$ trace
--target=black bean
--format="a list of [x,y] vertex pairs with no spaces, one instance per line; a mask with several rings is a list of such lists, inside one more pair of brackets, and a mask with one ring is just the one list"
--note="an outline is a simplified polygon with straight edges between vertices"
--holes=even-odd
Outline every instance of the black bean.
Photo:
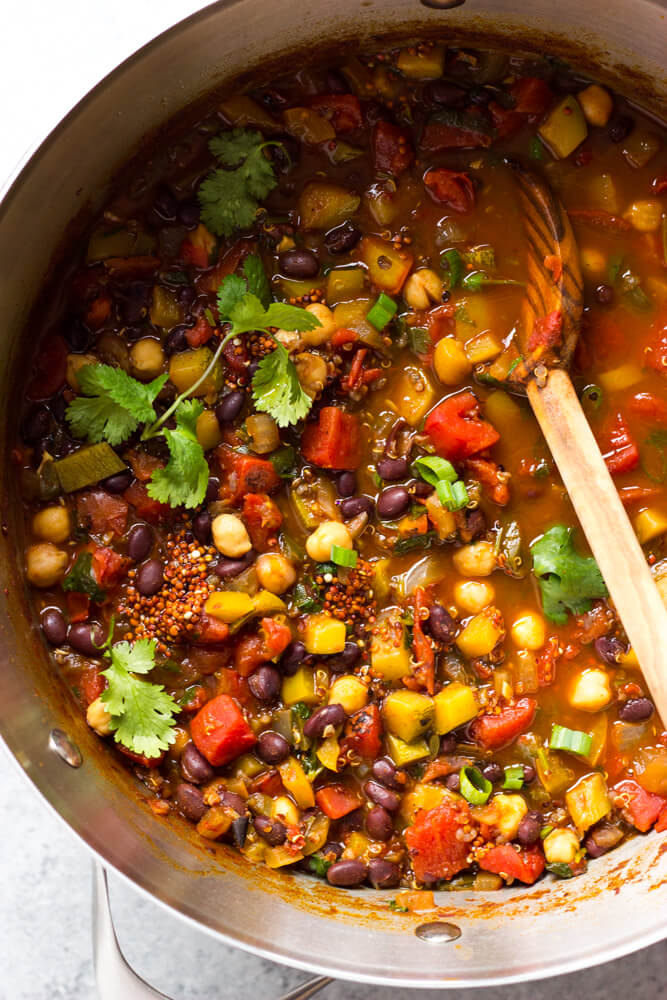
[[485,106],[490,103],[494,93],[489,89],[485,87],[474,87],[467,93],[467,102],[475,106]]
[[523,769],[524,773],[524,780],[525,784],[529,784],[533,782],[537,776],[537,772],[534,766],[530,765],[524,765]]
[[192,524],[192,528],[194,536],[201,544],[206,545],[209,541],[211,537],[211,531],[212,519],[210,514],[206,510],[202,510],[193,517]]
[[140,595],[149,597],[154,595],[160,590],[164,583],[163,566],[159,559],[155,558],[146,561],[138,568],[136,579],[136,585]]
[[345,841],[346,837],[352,832],[361,830],[364,822],[363,810],[358,808],[340,819],[336,824],[336,835],[341,841]]
[[482,769],[482,774],[487,780],[495,784],[503,780],[504,778],[504,769],[498,764],[494,762],[488,762]]
[[653,714],[654,710],[654,706],[650,699],[645,697],[630,699],[621,705],[618,712],[619,718],[627,722],[640,722],[648,720]]
[[253,824],[256,831],[270,846],[279,846],[283,844],[287,837],[287,828],[282,822],[263,816],[258,816],[254,818]]
[[360,240],[362,235],[361,231],[350,222],[346,222],[341,225],[327,232],[324,237],[324,243],[326,248],[331,255],[338,255],[343,254],[354,248]]
[[274,666],[266,665],[261,665],[248,679],[248,685],[252,693],[259,701],[267,703],[273,701],[277,696],[280,691],[281,683],[281,677],[279,672]]
[[245,815],[247,810],[245,803],[242,797],[236,793],[226,790],[225,790],[220,793],[220,803],[224,806],[240,815]]
[[219,498],[220,484],[220,479],[214,476],[210,476],[208,482],[205,498],[205,502],[209,503]]
[[230,832],[232,841],[237,848],[241,849],[244,845],[247,833],[249,822],[249,817],[246,815],[240,816],[233,820],[230,826]]
[[286,648],[278,664],[279,668],[283,675],[288,676],[293,676],[297,671],[307,655],[307,652],[304,643],[297,641],[292,641]]
[[434,489],[435,488],[428,483],[421,481],[416,481],[410,484],[410,489],[414,496],[425,499],[433,493]]
[[336,483],[337,492],[340,497],[345,498],[353,496],[356,490],[356,474],[352,471],[344,471],[337,476]]
[[127,550],[128,557],[135,563],[143,560],[149,553],[153,545],[153,541],[154,537],[152,528],[143,522],[139,522],[132,526],[128,535]]
[[453,791],[459,791],[460,787],[460,777],[458,773],[452,773],[447,776],[445,780],[445,784],[447,788]]
[[406,478],[409,470],[408,461],[404,458],[382,458],[376,465],[378,475],[384,480],[389,481],[393,481]]
[[342,844],[332,841],[327,841],[319,853],[325,858],[332,858],[336,860],[340,858],[343,850]]
[[464,512],[466,540],[471,541],[485,533],[486,529],[486,519],[484,513],[479,508],[468,510],[467,508]]
[[127,469],[107,478],[102,484],[107,491],[113,494],[121,494],[130,486],[134,478],[132,471]]
[[276,764],[281,763],[289,757],[290,751],[290,746],[288,742],[281,734],[271,731],[265,731],[259,737],[256,751],[260,759],[269,764]]
[[589,832],[584,842],[585,847],[591,857],[595,858],[599,857],[614,847],[619,841],[623,839],[623,832],[617,827],[604,821],[592,828]]
[[450,646],[454,640],[456,635],[456,624],[454,620],[444,607],[438,604],[433,604],[429,610],[429,616],[424,623],[425,629],[437,640]]
[[394,888],[399,885],[401,876],[399,867],[394,863],[381,859],[374,859],[369,862],[368,869],[368,879],[371,885],[376,889],[387,889]]
[[203,795],[200,789],[194,785],[186,782],[180,782],[176,790],[175,801],[178,809],[186,818],[195,823],[199,822],[207,810]]
[[239,575],[253,563],[256,557],[256,553],[252,549],[242,557],[237,559],[225,558],[219,559],[213,568],[217,575],[222,579],[231,579]]
[[52,645],[57,646],[62,645],[65,641],[67,637],[67,626],[62,611],[58,608],[53,607],[44,609],[41,615],[41,626],[46,638]]
[[105,641],[105,635],[101,625],[94,623],[76,623],[69,626],[67,637],[67,641],[75,650],[83,655],[94,658],[100,658],[102,655],[102,646]]
[[177,293],[177,298],[180,304],[189,310],[193,303],[196,297],[196,292],[194,288],[188,284],[184,286],[180,286]]
[[603,661],[612,665],[616,665],[620,656],[625,652],[625,646],[619,639],[611,635],[606,635],[597,638],[594,644],[596,653]]
[[189,229],[194,228],[198,225],[200,217],[200,207],[198,201],[193,199],[181,202],[178,209],[178,217],[180,222]]
[[531,811],[526,814],[520,822],[517,832],[517,838],[523,846],[530,846],[538,842],[543,821],[541,814]]
[[185,351],[189,346],[186,333],[187,327],[184,325],[178,325],[171,330],[164,341],[164,351],[168,356]]
[[347,671],[357,662],[361,655],[361,651],[358,645],[354,642],[349,641],[345,643],[343,651],[340,653],[331,655],[326,658],[326,665],[332,673],[342,673]]
[[403,486],[393,486],[386,488],[381,492],[376,504],[377,513],[380,518],[386,520],[392,520],[402,516],[406,513],[410,505],[410,497],[407,489]]
[[363,785],[363,790],[367,797],[376,804],[382,807],[388,812],[393,812],[397,810],[400,804],[400,798],[397,793],[388,789],[382,784],[373,780],[369,780]]
[[604,283],[597,286],[595,290],[595,298],[598,303],[604,305],[610,304],[614,298],[614,290],[612,286]]
[[193,742],[189,742],[185,747],[181,755],[179,762],[180,771],[183,777],[192,784],[201,784],[212,780],[215,775],[215,771],[206,759],[199,751]]
[[630,116],[621,114],[615,114],[610,120],[607,127],[607,132],[610,139],[613,143],[618,143],[624,140],[633,130],[635,126],[635,122]]
[[384,785],[395,790],[400,791],[404,789],[405,785],[405,776],[403,772],[398,770],[392,759],[385,757],[375,761],[372,766],[372,773],[375,779]]
[[231,423],[238,417],[243,407],[245,399],[245,393],[239,390],[233,390],[225,395],[215,408],[215,414],[220,424]]
[[45,436],[48,432],[50,424],[50,414],[47,406],[38,406],[31,409],[24,417],[21,424],[21,434],[22,440],[26,443],[31,444],[36,442]]
[[340,510],[344,520],[350,520],[363,513],[371,515],[373,511],[373,502],[368,496],[353,496],[343,500],[340,505]]
[[393,822],[390,813],[380,805],[375,805],[367,814],[365,820],[366,831],[371,838],[384,842],[390,840],[393,834]]
[[336,728],[344,723],[347,717],[343,707],[339,704],[331,704],[320,708],[313,713],[305,722],[303,726],[304,735],[310,739],[316,739],[321,738],[328,727]]
[[348,859],[335,862],[327,869],[327,879],[332,886],[348,888],[356,887],[360,885],[365,881],[367,874],[367,866],[360,861],[355,859]]
[[427,103],[440,105],[445,107],[452,108],[462,107],[467,103],[468,97],[466,89],[455,84],[442,80],[438,80],[428,84],[424,88],[424,98]]
[[320,269],[319,261],[315,253],[307,249],[298,247],[281,252],[278,257],[279,270],[285,277],[300,280],[312,278],[318,274]]

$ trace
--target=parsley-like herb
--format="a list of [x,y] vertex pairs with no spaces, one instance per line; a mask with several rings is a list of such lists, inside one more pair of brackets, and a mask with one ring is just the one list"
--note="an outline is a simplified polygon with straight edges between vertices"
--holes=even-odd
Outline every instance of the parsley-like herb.
[[405,913],[409,912],[407,908],[403,906],[399,905],[395,899],[388,900],[389,909],[395,912],[401,913]]
[[552,621],[563,625],[567,619],[567,613],[580,614],[590,610],[592,599],[607,597],[608,591],[594,557],[580,556],[574,548],[571,536],[571,529],[563,525],[555,525],[530,546],[533,562],[533,571],[540,585],[544,613]]
[[260,203],[278,183],[271,163],[263,153],[266,148],[280,143],[265,140],[259,132],[238,128],[222,133],[210,141],[209,148],[223,166],[214,170],[199,187],[198,196],[202,211],[202,220],[209,230],[219,236],[229,237],[236,229],[246,229],[254,223]]
[[269,454],[269,459],[278,475],[282,478],[291,479],[296,475],[297,471],[296,452],[294,447],[290,445],[286,445]]
[[102,603],[106,597],[106,593],[99,585],[92,572],[92,554],[88,551],[82,551],[78,555],[72,568],[62,581],[62,590],[86,594],[96,603]]
[[408,553],[412,551],[430,548],[438,537],[436,532],[430,531],[420,535],[411,536],[400,539],[394,544],[393,549],[394,554],[401,555]]
[[319,877],[324,878],[332,862],[328,861],[322,857],[316,854],[312,854],[307,860],[308,867],[312,873]]

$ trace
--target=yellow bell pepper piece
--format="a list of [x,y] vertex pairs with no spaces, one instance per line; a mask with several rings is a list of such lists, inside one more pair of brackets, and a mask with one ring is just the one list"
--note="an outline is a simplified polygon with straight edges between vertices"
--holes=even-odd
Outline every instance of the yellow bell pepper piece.
[[324,739],[316,752],[317,757],[324,767],[331,771],[338,772],[338,761],[340,750],[339,744],[335,734]]
[[283,677],[281,691],[281,698],[284,704],[288,707],[301,702],[311,706],[319,700],[317,693],[315,671],[306,667],[300,667],[293,676]]
[[315,800],[312,787],[299,761],[295,757],[291,757],[278,767],[283,784],[301,809],[308,809],[315,807]]
[[226,623],[230,624],[253,612],[254,608],[253,599],[246,593],[231,591],[218,591],[211,594],[205,604],[204,609],[206,614]]

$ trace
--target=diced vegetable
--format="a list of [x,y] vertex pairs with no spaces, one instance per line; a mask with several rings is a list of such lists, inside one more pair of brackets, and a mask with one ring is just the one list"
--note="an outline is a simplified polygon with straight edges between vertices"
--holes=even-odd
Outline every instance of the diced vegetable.
[[343,784],[337,783],[320,788],[315,795],[316,804],[331,820],[338,820],[358,808],[362,804],[358,794]]
[[473,688],[458,682],[452,682],[434,696],[435,712],[434,728],[436,733],[445,734],[468,722],[477,715],[478,707]]
[[501,618],[495,608],[486,608],[472,619],[459,634],[456,639],[456,645],[466,657],[472,659],[488,655],[503,638],[505,634]]
[[[209,348],[202,347],[195,349],[175,354],[171,357],[169,365],[169,378],[179,392],[184,392],[192,389],[195,384],[204,374],[212,360],[213,355]],[[220,389],[223,383],[223,375],[221,365],[217,361],[215,367],[193,393],[194,396],[205,396]]]
[[315,671],[308,667],[299,667],[293,675],[282,679],[281,698],[286,707],[301,703],[308,705],[315,705],[319,699],[316,682]]
[[537,704],[536,700],[532,698],[521,698],[513,704],[503,707],[498,714],[484,714],[480,716],[472,723],[471,730],[475,739],[486,749],[498,749],[510,743],[530,726],[535,715]]
[[301,451],[307,461],[322,468],[335,469],[355,469],[359,463],[360,457],[359,424],[356,414],[349,414],[337,407],[327,406],[320,410],[317,422],[308,423],[303,432],[301,442]]
[[395,402],[399,414],[412,427],[419,426],[437,396],[430,380],[420,367],[407,364],[392,384],[391,397]]
[[430,752],[429,744],[424,739],[411,742],[407,742],[390,733],[386,737],[386,741],[388,752],[395,764],[399,767],[407,766],[429,756]]
[[587,138],[588,130],[581,106],[574,95],[569,95],[564,98],[554,107],[538,130],[539,136],[557,158],[563,158],[568,156]]
[[406,830],[405,837],[415,875],[420,881],[428,884],[443,878],[449,879],[467,866],[468,844],[461,836],[463,828],[469,821],[469,811],[466,803],[447,801],[433,809],[418,813],[413,825]]
[[491,425],[479,417],[479,404],[472,392],[463,392],[445,400],[429,413],[424,425],[424,431],[430,438],[438,454],[452,461],[459,461],[492,446],[499,440],[499,434]]
[[485,871],[493,872],[500,875],[508,882],[517,880],[529,885],[534,883],[544,870],[545,862],[542,852],[536,847],[518,850],[509,844],[490,848],[480,859],[480,867]]
[[299,201],[299,211],[303,228],[307,230],[326,230],[336,227],[350,218],[357,210],[361,201],[359,196],[338,185],[325,182],[311,182],[303,189]]
[[386,681],[395,681],[407,676],[411,673],[410,655],[405,643],[403,626],[397,621],[391,621],[385,623],[377,633],[373,636],[371,648],[371,668],[373,673]]
[[64,493],[71,493],[97,483],[126,469],[126,465],[106,441],[81,448],[67,456],[54,462],[53,467]]
[[409,743],[417,740],[432,727],[434,718],[435,708],[433,699],[416,691],[403,690],[390,693],[385,699],[382,710],[382,715],[387,731],[397,736],[402,740]]
[[222,694],[208,702],[194,717],[191,722],[191,733],[193,741],[200,752],[215,767],[222,766],[239,756],[255,744],[256,738],[237,703],[228,695]]
[[319,615],[311,615],[308,619],[303,636],[304,645],[309,653],[320,656],[338,653],[344,650],[346,634],[344,622],[324,614]]
[[364,237],[360,244],[361,257],[368,269],[369,278],[373,285],[390,295],[395,295],[399,293],[413,265],[413,256],[405,250],[397,250],[390,242],[374,237]]
[[585,776],[566,792],[565,799],[568,810],[580,834],[582,834],[611,811],[612,805],[608,795],[606,783],[602,774],[597,772]]
[[295,757],[291,757],[279,765],[278,769],[283,783],[286,789],[293,797],[300,809],[312,809],[315,805],[315,799],[312,787],[299,761]]

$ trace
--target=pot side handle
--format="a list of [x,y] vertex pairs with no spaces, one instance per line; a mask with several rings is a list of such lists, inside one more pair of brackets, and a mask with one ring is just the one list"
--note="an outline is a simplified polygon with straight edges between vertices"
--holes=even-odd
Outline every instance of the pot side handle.
[[[106,870],[99,862],[93,862],[92,924],[93,944],[93,962],[99,1000],[171,1000],[167,996],[151,987],[129,966],[120,948],[115,931],[110,905]],[[318,976],[283,996],[280,1000],[307,1000],[333,980]]]

